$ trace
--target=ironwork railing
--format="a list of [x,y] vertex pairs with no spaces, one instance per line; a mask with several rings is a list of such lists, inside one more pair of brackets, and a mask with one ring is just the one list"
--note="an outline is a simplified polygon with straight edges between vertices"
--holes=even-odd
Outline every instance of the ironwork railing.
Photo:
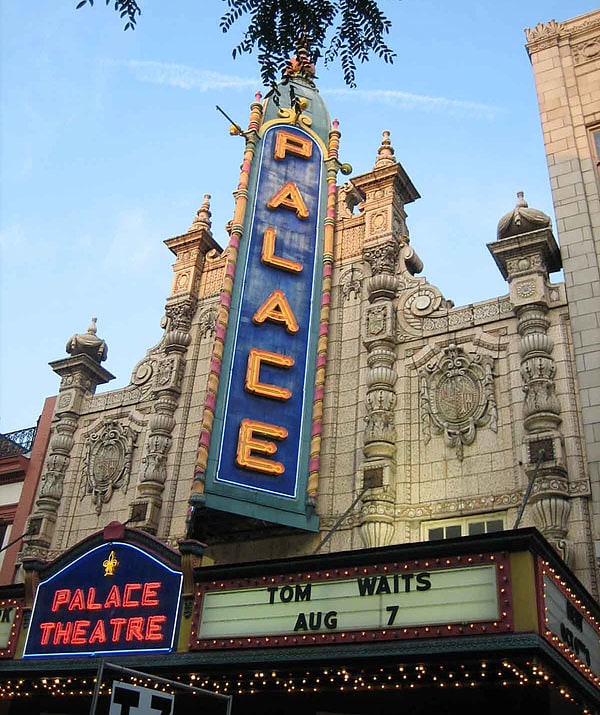
[[32,427],[3,434],[0,434],[0,457],[2,457],[28,453],[31,449],[37,432],[37,426]]

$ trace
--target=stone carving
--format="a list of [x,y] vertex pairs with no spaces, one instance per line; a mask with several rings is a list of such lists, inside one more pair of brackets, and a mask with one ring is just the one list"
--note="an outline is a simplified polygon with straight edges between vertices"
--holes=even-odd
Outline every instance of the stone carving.
[[166,456],[172,441],[170,436],[154,433],[148,440],[146,447],[146,452],[142,460],[143,466],[142,480],[164,484],[166,477]]
[[559,553],[564,561],[568,563],[572,550],[571,543],[567,540],[569,516],[571,509],[571,504],[567,497],[559,494],[548,494],[542,498],[534,500],[532,506],[535,520],[540,530]]
[[449,312],[449,327],[456,327],[461,326],[467,324],[471,324],[473,320],[473,313],[471,307],[467,308]]
[[597,37],[592,39],[585,41],[573,46],[572,49],[575,63],[578,64],[595,59],[600,55],[600,41]]
[[438,288],[425,282],[423,278],[414,278],[406,272],[401,275],[401,292],[396,311],[397,321],[397,339],[402,343],[422,336],[424,332],[443,331],[448,330],[448,309],[453,305],[451,301],[446,301]]
[[374,468],[381,471],[383,484],[371,487],[361,497],[361,532],[364,543],[369,547],[383,546],[391,543],[394,534],[393,507],[395,496],[394,478],[396,441],[394,409],[396,402],[394,386],[397,379],[393,301],[398,290],[397,265],[400,254],[400,244],[395,241],[386,240],[377,244],[371,244],[363,249],[363,258],[371,267],[371,275],[367,281],[366,288],[369,305],[364,312],[364,344],[367,349],[367,384],[366,409],[363,453],[365,458],[363,465],[365,474]]
[[515,208],[503,216],[498,223],[497,232],[497,238],[500,240],[512,236],[519,235],[543,228],[550,228],[551,221],[550,217],[537,209],[529,208],[527,203],[524,198],[524,193],[521,191],[517,193],[518,200]]
[[364,208],[363,197],[353,184],[349,181],[338,188],[337,214],[338,218],[347,218],[362,212]]
[[132,454],[137,435],[133,430],[115,421],[108,421],[97,431],[91,433],[86,440],[83,470],[83,480],[80,492],[81,500],[91,493],[96,513],[100,513],[103,505],[110,500],[115,489],[122,489],[125,494],[129,485]]
[[157,362],[156,358],[146,358],[134,368],[134,370],[131,381],[135,385],[141,386],[147,383],[152,377],[155,371]]
[[340,278],[340,284],[342,295],[344,300],[349,300],[351,295],[355,298],[360,298],[362,288],[363,276],[363,272],[353,266],[351,268],[343,273]]
[[367,337],[378,336],[386,332],[387,316],[387,305],[376,305],[368,310],[366,318],[366,327]]
[[196,301],[190,298],[186,298],[166,305],[166,314],[168,322],[167,330],[178,330],[187,332],[190,330],[191,324],[196,308]]
[[365,248],[363,252],[364,258],[371,266],[372,274],[375,275],[382,273],[394,273],[399,253],[399,246],[397,242],[393,241],[388,241],[385,243],[376,245],[376,246]]
[[529,28],[525,29],[526,38],[528,43],[538,42],[550,39],[557,39],[559,34],[565,27],[554,19],[546,23],[539,23],[533,28]]
[[343,230],[343,240],[337,240],[335,246],[336,260],[342,261],[362,255],[361,254],[364,241],[365,231],[364,224],[360,224]]
[[63,485],[65,473],[70,460],[70,453],[74,443],[73,434],[76,428],[76,420],[68,416],[63,416],[56,426],[56,431],[50,442],[48,459],[46,465],[46,470],[42,477],[40,496],[44,502],[48,497],[55,502],[54,508],[63,496]]
[[522,281],[516,284],[516,292],[519,298],[528,298],[532,297],[535,293],[535,283],[532,279],[527,281]]
[[95,361],[99,363],[106,360],[108,352],[108,348],[105,341],[96,336],[97,328],[96,326],[97,318],[93,317],[86,333],[73,335],[68,341],[66,345],[66,352],[73,356],[82,354],[86,354]]
[[202,312],[199,317],[199,336],[203,338],[214,335],[216,330],[217,310],[216,306],[211,306]]
[[377,233],[384,232],[387,228],[387,216],[384,211],[380,211],[373,214],[370,219],[371,227],[372,232]]
[[443,355],[439,360],[429,363],[419,372],[420,380],[420,398],[422,431],[426,444],[430,441],[432,433],[443,434],[448,446],[455,448],[459,460],[463,459],[464,445],[472,444],[476,436],[477,428],[487,424],[492,431],[497,432],[497,407],[494,391],[493,362],[492,358],[477,354],[468,354],[458,346],[452,344],[443,350]]

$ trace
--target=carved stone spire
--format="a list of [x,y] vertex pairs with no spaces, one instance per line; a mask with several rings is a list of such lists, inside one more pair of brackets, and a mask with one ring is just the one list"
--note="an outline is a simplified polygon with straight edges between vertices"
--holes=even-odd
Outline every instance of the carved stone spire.
[[393,146],[391,145],[390,134],[388,130],[383,131],[383,136],[376,160],[373,168],[375,170],[380,168],[392,166],[397,163],[394,155],[395,153]]
[[204,200],[197,212],[192,224],[188,230],[188,233],[194,231],[200,230],[204,229],[210,233],[212,225],[211,223],[210,200],[210,194],[204,194]]

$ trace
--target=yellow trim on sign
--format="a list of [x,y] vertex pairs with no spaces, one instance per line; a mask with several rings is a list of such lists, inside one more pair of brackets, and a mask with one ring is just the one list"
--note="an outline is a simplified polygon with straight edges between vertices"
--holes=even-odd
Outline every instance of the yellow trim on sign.
[[529,552],[510,553],[510,563],[513,605],[513,611],[514,627],[516,632],[539,632],[538,606],[536,592],[535,565],[533,556]]

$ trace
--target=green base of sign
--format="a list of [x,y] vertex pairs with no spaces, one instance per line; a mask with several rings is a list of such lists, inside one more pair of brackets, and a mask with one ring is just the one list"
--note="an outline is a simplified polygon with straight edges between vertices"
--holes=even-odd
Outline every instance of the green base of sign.
[[269,522],[275,526],[279,525],[311,532],[319,532],[319,517],[315,514],[288,511],[263,504],[258,504],[209,493],[204,493],[203,508],[211,509],[256,520],[262,523]]

